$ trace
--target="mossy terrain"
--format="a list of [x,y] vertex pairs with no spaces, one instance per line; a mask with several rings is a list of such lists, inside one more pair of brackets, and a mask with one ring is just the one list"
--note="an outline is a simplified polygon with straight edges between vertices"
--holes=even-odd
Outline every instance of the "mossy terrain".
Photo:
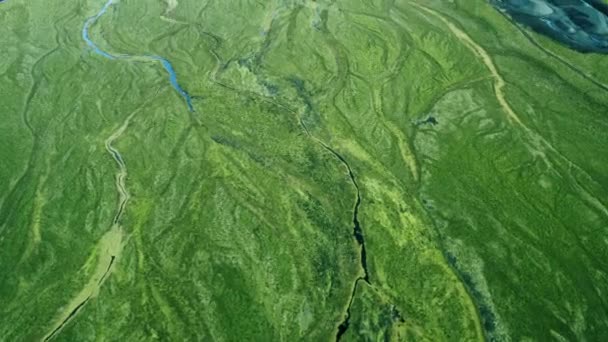
[[[115,0],[90,27],[89,36],[101,50],[121,58],[111,59],[93,51],[83,39],[83,25],[105,5],[103,0],[30,1],[10,0],[0,3],[0,197],[0,340],[113,341],[433,341],[608,340],[608,58],[604,55],[579,53],[513,23],[485,0],[384,0],[153,1]],[[192,111],[172,83],[162,63],[148,56],[161,56],[172,63],[179,84],[192,99]]]

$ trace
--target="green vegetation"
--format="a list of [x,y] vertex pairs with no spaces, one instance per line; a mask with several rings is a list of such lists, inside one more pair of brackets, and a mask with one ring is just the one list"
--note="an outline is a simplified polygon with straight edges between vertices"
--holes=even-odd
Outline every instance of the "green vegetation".
[[0,114],[0,307],[0,340],[114,341],[185,340],[242,341],[328,341],[340,336],[343,341],[608,340],[608,123],[608,59],[601,55],[577,53],[532,32],[521,30],[483,0],[222,1],[118,1],[90,27],[90,38],[103,50],[113,54],[165,56],[173,65],[180,85],[192,96],[195,111],[191,113],[159,62],[141,58],[111,60],[93,52],[82,39],[83,23],[102,8],[104,0],[8,1],[0,4]]

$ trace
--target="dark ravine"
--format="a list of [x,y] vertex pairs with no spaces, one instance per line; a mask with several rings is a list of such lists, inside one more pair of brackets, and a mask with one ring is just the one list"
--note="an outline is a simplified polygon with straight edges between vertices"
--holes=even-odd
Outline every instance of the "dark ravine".
[[[360,208],[362,201],[360,188],[357,182],[356,177],[350,165],[344,157],[324,142],[313,135],[307,126],[300,113],[296,110],[288,106],[273,101],[269,101],[292,113],[298,118],[298,122],[307,136],[333,155],[344,165],[348,172],[351,182],[356,190],[356,199],[354,207],[352,220],[353,224],[353,236],[360,247],[360,264],[364,274],[355,279],[353,287],[344,316],[344,320],[338,325],[338,330],[336,336],[336,341],[339,341],[350,325],[351,309],[357,290],[360,281],[363,281],[369,285],[371,284],[367,262],[367,253],[364,234],[358,217]],[[305,87],[304,81],[296,77],[292,77],[288,79],[296,91],[298,96],[303,102],[305,112],[314,112],[314,105]],[[243,91],[219,82],[214,82],[218,85],[235,92],[241,92]],[[253,96],[268,101],[268,98],[252,93],[248,96]],[[398,311],[395,312],[401,317]]]
[[351,309],[356,293],[357,288],[359,281],[363,280],[365,278],[360,277],[355,280],[355,284],[348,304],[344,319],[340,324],[338,327],[338,330],[336,336],[336,342],[340,341],[342,337],[346,332],[348,329],[350,325],[350,321]]
[[[347,306],[343,321],[339,324],[336,336],[336,341],[339,341],[343,335],[348,330],[350,323],[351,309],[357,290],[358,285],[360,281],[364,281],[369,285],[371,285],[367,263],[367,254],[364,235],[358,217],[359,211],[361,204],[361,192],[354,173],[350,165],[343,156],[321,140],[312,135],[301,116],[299,116],[299,122],[306,134],[338,159],[346,168],[352,183],[356,190],[356,199],[353,211],[353,236],[360,247],[360,262],[364,275],[355,279],[352,292]],[[296,90],[299,97],[303,100],[305,107],[305,111],[310,112],[315,110],[311,99],[305,88],[304,81],[293,77],[290,81]]]
[[[78,304],[64,320],[46,337],[42,341],[49,341],[56,337],[63,328],[68,324],[71,319],[75,317],[78,312],[85,306],[92,297],[93,296],[89,296]],[[116,257],[115,255],[112,255],[109,263],[106,270],[100,279],[97,284],[99,286],[105,279],[109,273],[113,264],[114,264]]]
[[366,281],[366,283],[371,284],[369,278],[369,274],[367,264],[367,256],[363,231],[359,222],[358,217],[359,210],[361,203],[361,196],[359,187],[354,174],[351,167],[345,159],[338,153],[323,143],[323,147],[336,156],[347,169],[352,183],[356,190],[356,201],[353,212],[353,235],[355,239],[361,248],[361,267],[364,272],[364,276],[359,279]]
[[361,204],[361,199],[360,190],[352,169],[346,160],[337,152],[325,145],[323,145],[324,147],[340,160],[347,169],[352,182],[356,189],[356,201],[353,212],[353,235],[360,247],[360,257],[361,267],[364,273],[363,277],[359,277],[355,280],[352,293],[345,313],[344,320],[339,324],[336,336],[336,341],[339,341],[343,335],[348,329],[350,325],[351,308],[356,294],[358,285],[361,280],[371,285],[367,263],[367,255],[364,236],[360,223],[358,219],[359,208]]
[[98,281],[98,285],[100,285],[105,279],[111,269],[112,266],[117,256],[113,255],[112,254],[110,262],[105,272],[102,276],[100,280]]
[[65,320],[42,341],[48,341],[52,339],[56,336],[58,332],[62,330],[65,325],[72,319],[85,304],[89,301],[91,297],[88,297],[78,305],[73,310]]

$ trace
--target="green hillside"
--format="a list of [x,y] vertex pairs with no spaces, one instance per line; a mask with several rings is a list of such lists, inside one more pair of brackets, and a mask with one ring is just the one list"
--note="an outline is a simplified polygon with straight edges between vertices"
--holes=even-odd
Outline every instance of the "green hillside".
[[[0,341],[476,341],[608,341],[608,58],[604,55],[579,53],[514,24],[484,0],[272,0],[266,1],[114,0],[102,14],[105,0],[6,0],[0,4],[0,265]],[[175,84],[163,61],[154,56],[164,57],[175,71]],[[97,53],[83,38],[88,19],[88,38],[100,49]]]

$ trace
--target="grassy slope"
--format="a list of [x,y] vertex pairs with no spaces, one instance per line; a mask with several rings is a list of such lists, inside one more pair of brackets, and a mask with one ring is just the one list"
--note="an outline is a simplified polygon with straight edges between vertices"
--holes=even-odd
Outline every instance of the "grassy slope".
[[[437,104],[434,110],[447,116],[448,125],[437,132],[424,132],[417,138],[421,153],[442,161],[429,163],[428,181],[422,187],[422,194],[433,199],[437,224],[445,231],[448,251],[455,256],[456,267],[472,278],[473,287],[489,287],[489,294],[480,293],[480,302],[492,303],[513,338],[545,339],[559,334],[569,339],[604,339],[608,333],[608,325],[602,293],[606,291],[605,241],[601,236],[608,219],[606,210],[607,162],[602,150],[607,141],[602,132],[606,126],[606,90],[588,81],[533,45],[520,33],[499,18],[491,27],[486,19],[496,15],[488,7],[461,2],[457,6],[443,9],[447,15],[455,17],[491,53],[508,85],[506,89],[510,103],[534,134],[527,134],[496,118],[491,97],[469,95],[491,93],[489,89],[469,89],[454,96],[458,107],[447,97]],[[607,68],[604,56],[574,54],[538,36],[531,35],[551,52],[568,60],[582,72],[604,83],[596,71]],[[471,115],[463,115],[470,109],[476,109]],[[483,194],[472,198],[468,193]],[[437,158],[437,150],[445,157]],[[453,126],[456,121],[465,125]]]
[[[606,84],[606,58],[572,52],[531,33],[541,50],[483,1],[429,2],[427,6],[468,33],[492,58],[507,85],[505,96],[527,129],[508,120],[494,94],[494,80],[480,59],[437,17],[405,1],[293,2],[199,2],[182,0],[170,14],[163,2],[122,1],[105,15],[90,33],[104,49],[119,53],[156,53],[172,60],[182,86],[192,94],[197,112],[189,114],[181,98],[169,86],[163,69],[156,63],[111,61],[88,52],[79,36],[83,21],[103,4],[97,1],[67,2],[55,7],[35,1],[27,5],[10,1],[1,6],[2,45],[13,48],[0,63],[1,90],[12,95],[0,101],[6,121],[2,126],[0,154],[8,162],[1,166],[0,235],[0,265],[12,271],[0,277],[0,302],[4,303],[0,332],[9,339],[31,339],[48,333],[54,318],[88,280],[96,265],[97,242],[110,227],[115,208],[114,163],[102,144],[136,108],[141,108],[115,145],[125,159],[129,173],[127,186],[132,196],[122,223],[128,237],[115,269],[98,294],[59,335],[59,340],[121,339],[308,340],[332,340],[345,313],[355,281],[362,275],[359,248],[351,234],[356,191],[343,163],[322,145],[332,148],[350,164],[362,194],[358,217],[364,232],[371,285],[358,281],[345,340],[373,340],[389,336],[397,339],[480,340],[481,330],[495,339],[543,339],[559,335],[569,339],[602,339],[608,332],[603,296],[606,288],[605,240],[608,161],[601,152],[606,143],[606,91],[588,80]],[[440,122],[435,126],[415,123],[431,115]]]

